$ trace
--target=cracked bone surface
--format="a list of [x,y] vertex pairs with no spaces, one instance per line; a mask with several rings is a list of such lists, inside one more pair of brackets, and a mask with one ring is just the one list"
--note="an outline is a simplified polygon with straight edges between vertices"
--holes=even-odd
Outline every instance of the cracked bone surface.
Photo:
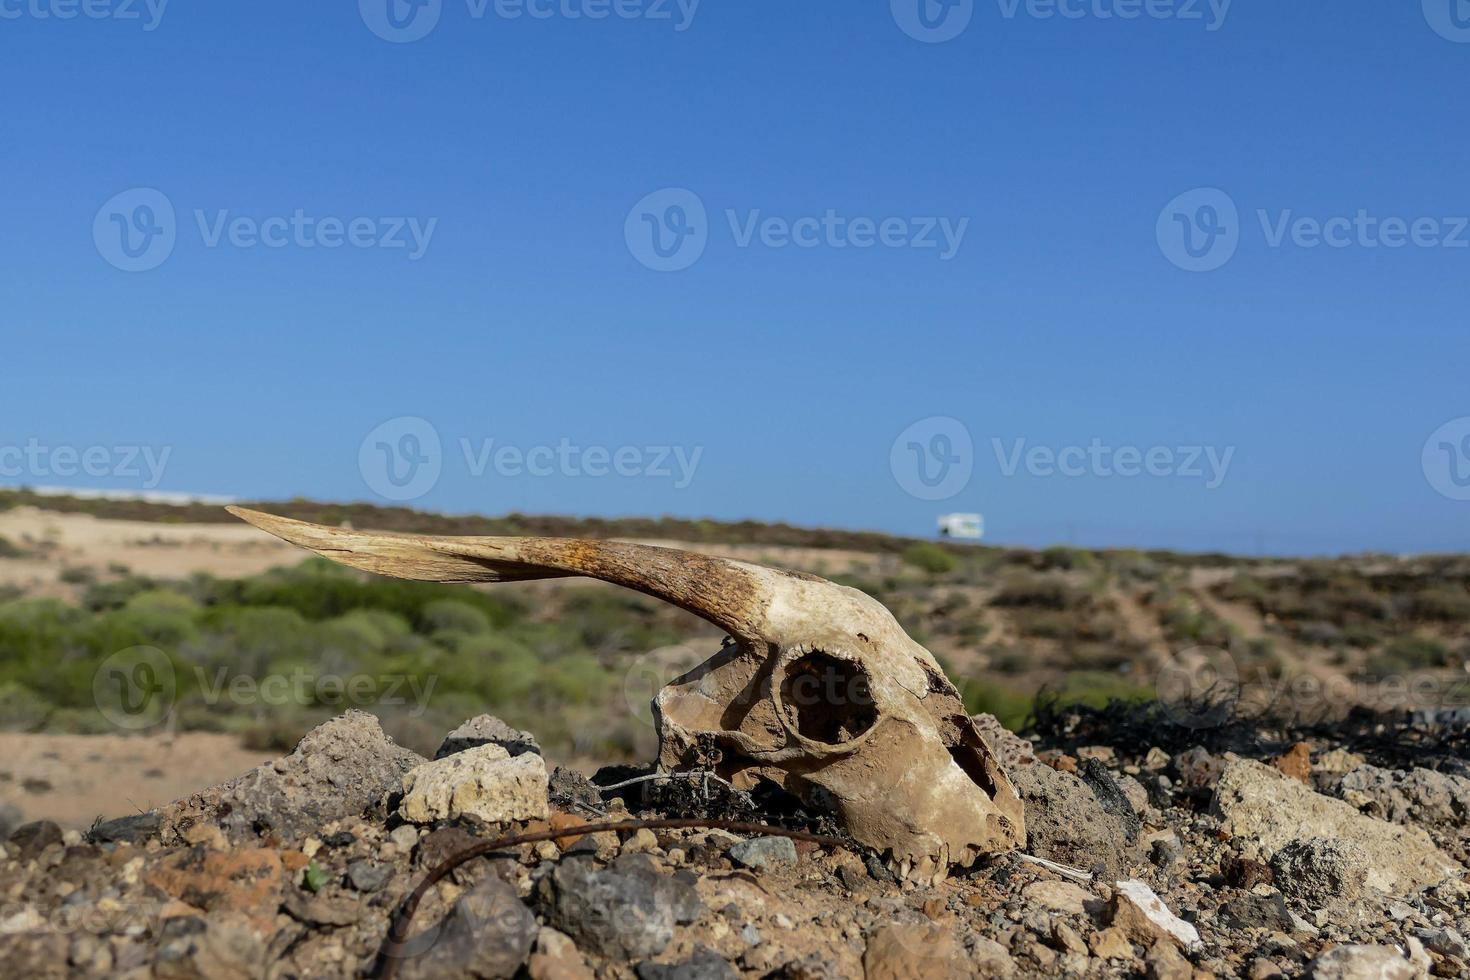
[[330,528],[233,507],[230,513],[293,544],[352,567],[400,578],[440,582],[488,582],[586,576],[637,590],[691,611],[728,632],[730,639],[715,656],[662,688],[653,702],[663,772],[710,769],[743,790],[768,781],[833,817],[858,841],[888,855],[901,869],[929,873],[1023,846],[1025,833],[1021,801],[967,713],[957,691],[929,652],[909,638],[886,607],[862,592],[805,574],[672,549],[617,541],[514,537],[435,537]]

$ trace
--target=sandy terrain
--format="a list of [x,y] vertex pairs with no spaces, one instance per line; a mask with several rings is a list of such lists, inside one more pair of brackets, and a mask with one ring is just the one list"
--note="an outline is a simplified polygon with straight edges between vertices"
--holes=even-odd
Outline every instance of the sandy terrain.
[[140,812],[184,796],[257,766],[279,753],[243,750],[234,736],[210,733],[186,733],[175,736],[67,735],[0,733],[0,806],[14,807],[24,820],[51,819],[66,827],[85,829],[99,816],[114,817]]

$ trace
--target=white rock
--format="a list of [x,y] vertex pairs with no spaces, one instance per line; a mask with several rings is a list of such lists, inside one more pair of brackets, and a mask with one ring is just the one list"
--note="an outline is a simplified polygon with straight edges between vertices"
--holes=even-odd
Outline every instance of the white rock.
[[1197,929],[1174,914],[1146,883],[1135,879],[1116,881],[1116,895],[1120,901],[1126,900],[1132,903],[1150,922],[1187,949],[1194,949],[1200,945],[1201,939]]
[[399,813],[404,819],[418,824],[470,815],[491,823],[547,818],[548,775],[544,760],[538,754],[528,753],[512,757],[504,747],[486,743],[416,767],[405,774]]

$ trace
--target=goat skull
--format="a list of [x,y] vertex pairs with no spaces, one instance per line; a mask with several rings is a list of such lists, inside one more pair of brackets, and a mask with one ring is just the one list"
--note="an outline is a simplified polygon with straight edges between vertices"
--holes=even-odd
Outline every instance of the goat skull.
[[670,602],[726,630],[731,638],[717,655],[664,687],[653,700],[663,772],[708,768],[743,789],[767,779],[816,808],[833,813],[857,841],[888,854],[899,868],[927,873],[1019,847],[1026,839],[1021,802],[964,708],[957,691],[929,652],[909,638],[886,608],[867,595],[814,576],[665,548],[616,541],[503,537],[431,537],[330,528],[232,507],[230,513],[286,540],[351,567],[402,578],[441,582],[486,582],[586,576],[612,582]]

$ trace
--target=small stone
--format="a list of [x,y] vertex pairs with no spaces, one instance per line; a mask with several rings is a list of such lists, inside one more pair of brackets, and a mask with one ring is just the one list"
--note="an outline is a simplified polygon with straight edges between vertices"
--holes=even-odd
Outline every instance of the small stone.
[[489,823],[499,823],[546,818],[548,813],[547,791],[548,777],[544,759],[532,752],[511,758],[507,750],[496,744],[483,744],[413,768],[403,778],[403,797],[399,805],[399,814],[405,819],[419,824],[471,816]]
[[1046,880],[1029,883],[1022,890],[1022,896],[1026,901],[1043,907],[1051,911],[1079,915],[1086,914],[1088,904],[1099,902],[1096,896],[1077,885],[1070,882],[1057,880]]
[[1151,861],[1162,870],[1167,871],[1184,860],[1184,849],[1177,837],[1171,836],[1155,840],[1151,846],[1150,857]]
[[349,864],[346,870],[346,878],[351,887],[360,892],[369,893],[379,891],[396,873],[393,865],[386,863],[379,863],[368,860],[359,860]]
[[657,837],[652,831],[646,828],[640,828],[631,835],[629,839],[622,844],[622,853],[651,853],[659,850]]
[[1194,973],[1193,967],[1174,945],[1168,942],[1159,942],[1153,946],[1146,958],[1146,976],[1151,980],[1192,980]]
[[868,938],[863,960],[865,980],[957,980],[971,976],[969,965],[951,930],[936,923],[914,924],[891,924],[880,926]]
[[1277,980],[1286,975],[1280,965],[1269,959],[1258,957],[1252,961],[1249,974],[1249,980]]
[[183,838],[187,844],[203,846],[212,851],[224,851],[229,849],[229,845],[222,830],[216,825],[212,823],[198,823],[185,830]]
[[1233,929],[1262,929],[1290,933],[1294,927],[1293,919],[1281,895],[1275,893],[1267,895],[1248,893],[1223,903],[1217,913],[1219,923]]
[[1274,760],[1273,765],[1286,775],[1303,783],[1310,785],[1312,768],[1311,751],[1310,746],[1304,742],[1297,742],[1288,751]]
[[161,925],[158,950],[153,963],[153,975],[161,980],[183,980],[196,977],[211,980],[238,980],[263,975],[266,958],[266,945],[261,933],[246,919],[237,914],[205,917],[185,916],[167,920]]
[[1117,882],[1111,908],[1110,922],[1144,945],[1151,945],[1161,938],[1166,938],[1186,949],[1191,949],[1200,945],[1200,937],[1196,928],[1173,914],[1159,897],[1143,882],[1131,879]]
[[531,733],[516,729],[494,716],[482,714],[465,722],[445,737],[435,755],[436,760],[470,749],[489,744],[501,746],[512,757],[528,753],[541,754],[541,748]]
[[1413,964],[1392,947],[1375,945],[1346,945],[1336,947],[1318,956],[1310,963],[1308,975],[1314,980],[1413,980],[1416,971]]
[[308,925],[340,927],[353,924],[359,920],[364,910],[363,905],[357,900],[344,896],[311,895],[295,890],[289,890],[281,906],[295,919]]
[[1095,956],[1105,959],[1132,959],[1134,955],[1133,944],[1129,941],[1126,931],[1118,927],[1110,927],[1093,933],[1089,940],[1089,947]]
[[657,873],[645,855],[627,855],[602,871],[585,858],[564,860],[540,883],[542,903],[548,924],[572,937],[579,945],[598,955],[624,959],[640,959],[658,955],[672,940],[676,923],[697,918],[701,905],[691,883]]
[[1171,760],[1170,755],[1155,745],[1149,749],[1143,761],[1143,768],[1151,772],[1157,772],[1167,768]]
[[1052,931],[1052,939],[1058,949],[1075,953],[1086,955],[1089,950],[1087,944],[1075,929],[1063,922],[1058,921],[1053,924]]
[[1334,901],[1355,901],[1363,896],[1367,879],[1367,870],[1356,854],[1342,841],[1330,838],[1316,837],[1289,843],[1275,854],[1271,862],[1272,878],[1283,893],[1318,909]]
[[1461,933],[1451,928],[1442,928],[1417,931],[1416,935],[1424,944],[1427,949],[1445,956],[1470,961],[1470,949]]
[[776,868],[794,866],[797,862],[797,852],[793,841],[789,838],[769,836],[742,841],[730,847],[728,853],[731,859],[742,866],[758,870],[770,870]]
[[688,959],[668,965],[649,962],[639,964],[635,972],[639,980],[739,980],[740,973],[719,954],[701,945]]
[[403,824],[393,829],[389,834],[389,839],[403,854],[411,851],[417,842],[419,835],[417,828],[408,824]]
[[12,850],[21,861],[35,860],[48,846],[62,844],[62,830],[54,821],[42,820],[25,824],[15,829],[8,838]]
[[506,980],[516,975],[527,961],[539,933],[535,917],[519,899],[515,887],[492,875],[485,878],[458,899],[441,927],[430,927],[432,936],[437,930],[437,938],[424,954],[405,961],[401,973],[408,980],[428,980],[441,977],[468,975],[486,980]]
[[527,971],[531,980],[594,980],[594,974],[570,937],[550,927],[542,927],[538,932],[533,951],[527,965]]

